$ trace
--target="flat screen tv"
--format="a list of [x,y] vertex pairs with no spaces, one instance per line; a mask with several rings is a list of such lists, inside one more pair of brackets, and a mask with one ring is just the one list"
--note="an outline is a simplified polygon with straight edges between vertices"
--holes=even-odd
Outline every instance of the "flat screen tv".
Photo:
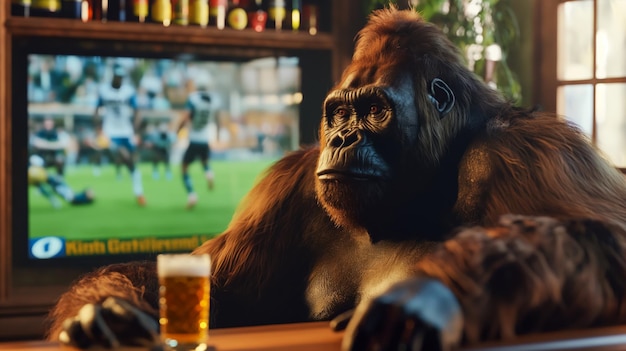
[[[93,43],[71,45],[31,40],[14,43],[12,123],[13,137],[13,286],[68,283],[80,273],[104,264],[141,259],[154,259],[159,252],[189,252],[226,228],[238,204],[262,173],[277,159],[300,145],[302,92],[300,60],[297,55],[276,55],[256,57],[242,57],[223,55],[199,55],[190,50],[165,50],[157,45],[139,51],[130,46],[120,50],[112,43],[106,49]],[[118,157],[112,139],[98,122],[114,108],[104,106],[98,109],[110,88],[114,76],[120,76],[123,87],[132,98],[119,98],[122,106],[132,105],[136,118],[131,141],[135,147],[135,158],[145,204],[138,203],[135,177]],[[203,134],[209,139],[211,182],[198,159],[189,165],[188,180],[197,196],[197,203],[190,209],[188,187],[183,178],[181,166],[190,136],[189,124],[180,123],[188,113],[190,96],[199,89],[209,94],[213,110]]]

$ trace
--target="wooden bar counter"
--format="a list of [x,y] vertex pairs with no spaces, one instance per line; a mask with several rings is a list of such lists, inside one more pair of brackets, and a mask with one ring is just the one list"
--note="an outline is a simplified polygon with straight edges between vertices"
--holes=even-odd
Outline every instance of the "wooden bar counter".
[[[330,328],[328,322],[312,322],[310,323],[303,323],[234,328],[216,329],[210,331],[209,345],[213,346],[215,351],[307,351],[339,351],[343,332],[333,332]],[[44,341],[22,341],[16,342],[0,343],[0,350],[5,351],[72,351],[76,349]],[[115,351],[149,351],[145,348],[122,348]],[[92,351],[105,349],[88,349]]]
[[[328,322],[303,323],[220,329],[210,331],[209,351],[340,351],[343,333],[331,331]],[[565,350],[588,351],[626,351],[626,325],[609,327],[581,330],[557,332],[525,336],[521,336],[512,342],[502,343],[488,343],[469,348],[464,348],[459,351],[548,351]],[[0,342],[0,351],[77,351],[77,349],[43,341],[21,341],[17,342]],[[124,347],[114,351],[151,351],[146,348]],[[108,349],[98,348],[92,348],[88,351],[103,351]]]

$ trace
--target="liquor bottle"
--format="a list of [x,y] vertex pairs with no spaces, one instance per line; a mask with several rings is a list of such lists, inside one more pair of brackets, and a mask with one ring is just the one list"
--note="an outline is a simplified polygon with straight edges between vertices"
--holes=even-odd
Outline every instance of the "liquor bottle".
[[209,25],[217,27],[219,29],[224,29],[226,24],[227,0],[209,0]]
[[106,23],[109,18],[109,0],[98,0],[101,2],[101,21]]
[[102,0],[82,0],[81,5],[81,19],[83,22],[92,21],[102,21],[103,19],[102,4]]
[[301,28],[302,4],[302,0],[290,0],[290,6],[288,6],[288,14],[287,19],[288,25],[293,31],[297,31]]
[[268,28],[272,28],[278,31],[282,30],[283,28],[286,16],[286,11],[285,0],[268,0],[267,3],[266,9],[268,16],[266,27]]
[[80,0],[62,0],[61,5],[61,16],[65,18],[81,19],[81,15],[82,1]]
[[151,21],[156,23],[160,23],[167,27],[171,24],[172,16],[172,8],[170,0],[154,0],[152,4],[150,13]]
[[80,17],[81,21],[86,22],[91,20],[91,9],[88,0],[81,0],[81,4]]
[[149,13],[149,0],[126,0],[126,13],[127,21],[132,22],[140,22],[142,23],[147,21]]
[[267,19],[267,12],[263,8],[262,4],[262,0],[254,0],[249,4],[248,9],[248,19],[249,27],[253,29],[253,30],[257,32],[261,32],[265,30]]
[[11,0],[11,14],[12,16],[16,16],[29,17],[30,16],[32,0]]
[[185,26],[189,24],[189,0],[172,0],[173,15],[172,15],[174,24],[179,25]]
[[117,21],[124,22],[127,20],[127,9],[126,2],[131,0],[108,0],[107,20]]
[[193,25],[197,25],[203,27],[207,27],[209,20],[209,5],[208,0],[190,0],[189,7],[189,23]]
[[243,5],[240,0],[231,0],[229,6],[227,14],[227,22],[230,27],[237,30],[244,30],[247,26],[248,18],[247,13]]
[[30,11],[30,16],[49,17],[61,17],[61,4],[60,0],[32,0]]
[[308,31],[310,35],[316,35],[318,31],[319,21],[318,17],[319,15],[319,9],[318,5],[314,2],[310,1],[305,1],[303,5],[302,20],[302,28]]

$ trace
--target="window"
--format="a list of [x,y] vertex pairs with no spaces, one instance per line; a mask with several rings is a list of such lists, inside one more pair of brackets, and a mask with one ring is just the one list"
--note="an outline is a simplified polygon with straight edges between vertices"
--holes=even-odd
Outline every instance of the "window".
[[[551,0],[543,1],[540,18],[541,24],[541,58],[547,62],[556,66],[551,70],[542,70],[541,80],[548,80],[547,86],[554,88],[551,97],[548,88],[542,92],[547,106],[555,106],[557,113],[578,124],[598,147],[620,168],[626,168],[626,0]],[[556,49],[543,48],[553,41],[556,41]]]

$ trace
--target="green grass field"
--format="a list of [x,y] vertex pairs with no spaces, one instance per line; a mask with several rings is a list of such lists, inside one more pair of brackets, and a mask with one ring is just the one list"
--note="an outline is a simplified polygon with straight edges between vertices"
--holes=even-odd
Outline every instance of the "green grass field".
[[147,206],[143,207],[138,206],[132,191],[130,175],[126,169],[122,169],[122,178],[117,180],[113,166],[105,166],[99,176],[94,176],[90,166],[83,166],[67,169],[65,179],[75,192],[88,187],[95,192],[95,202],[89,205],[73,206],[64,202],[61,208],[56,209],[32,186],[29,191],[29,217],[30,237],[59,236],[72,240],[85,240],[119,238],[128,239],[158,236],[172,237],[194,235],[214,235],[224,230],[228,224],[237,205],[258,179],[258,175],[264,171],[273,161],[272,160],[238,162],[212,161],[211,165],[215,175],[215,186],[213,190],[209,190],[199,162],[190,165],[190,172],[195,190],[199,197],[197,206],[190,210],[185,209],[187,196],[181,177],[180,167],[172,166],[173,179],[166,180],[162,171],[159,179],[153,179],[151,164],[140,164]]

